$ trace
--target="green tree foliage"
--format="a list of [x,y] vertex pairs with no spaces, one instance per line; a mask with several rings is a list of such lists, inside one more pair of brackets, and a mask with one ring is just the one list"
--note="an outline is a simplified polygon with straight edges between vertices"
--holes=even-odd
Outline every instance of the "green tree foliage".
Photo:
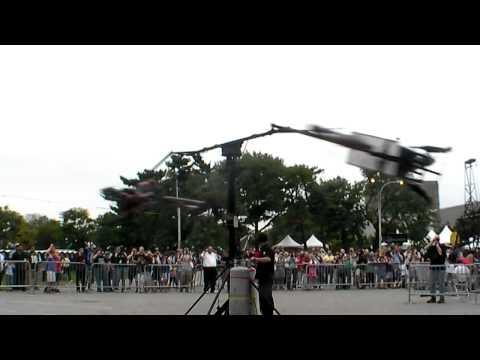
[[21,242],[23,244],[27,246],[31,246],[31,239],[28,237],[32,235],[28,229],[28,224],[22,215],[12,210],[11,211],[6,205],[4,208],[0,207],[0,247],[5,247],[10,246],[17,242]]
[[238,184],[240,204],[239,210],[246,216],[245,223],[253,226],[257,234],[260,222],[268,221],[283,210],[283,195],[282,191],[284,186],[285,167],[281,159],[272,157],[271,155],[258,153],[245,153],[241,158],[239,162],[238,177]]
[[456,221],[455,227],[460,237],[461,243],[468,243],[469,237],[475,237],[480,235],[480,207],[470,213],[461,215],[463,216]]
[[340,247],[345,248],[352,246],[359,246],[363,245],[364,235],[364,230],[367,220],[363,195],[364,185],[362,182],[352,183],[341,177],[336,178],[320,182],[318,186],[314,188],[310,199],[313,221],[317,226],[317,232],[331,247],[336,248]]
[[94,233],[96,229],[94,220],[90,218],[88,210],[80,208],[73,208],[66,211],[62,212],[62,228],[64,236],[64,240],[57,244],[58,247],[72,249],[77,249],[82,246],[88,241],[92,241]]
[[120,235],[120,230],[121,226],[117,222],[118,217],[112,212],[108,212],[98,216],[95,220],[95,231],[93,235],[92,234],[92,239],[95,244],[104,248],[109,245],[116,246],[121,245],[125,245]]
[[314,167],[308,167],[301,164],[283,168],[282,183],[282,210],[274,222],[274,229],[272,229],[271,234],[274,238],[278,237],[282,237],[289,234],[295,238],[299,243],[305,243],[311,233],[318,233],[318,227],[313,218],[311,210],[311,198],[312,194],[318,187],[316,180],[316,175],[322,171]]
[[45,250],[52,244],[59,246],[64,242],[64,237],[62,227],[59,221],[46,218],[45,222],[30,224],[34,228],[35,234],[35,249]]

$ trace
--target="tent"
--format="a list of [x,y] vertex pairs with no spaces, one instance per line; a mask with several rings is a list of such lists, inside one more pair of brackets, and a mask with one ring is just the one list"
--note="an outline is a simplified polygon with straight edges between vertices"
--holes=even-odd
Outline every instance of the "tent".
[[402,243],[402,247],[405,249],[410,247],[414,244],[410,241],[412,240],[407,240],[407,241]]
[[429,243],[436,235],[437,237],[437,235],[434,230],[430,230],[426,236],[425,237]]
[[302,248],[304,247],[300,244],[294,241],[290,236],[291,235],[287,235],[284,239],[272,247],[275,248]]
[[312,234],[310,238],[306,241],[307,248],[316,248],[320,247],[323,248],[323,243],[320,241]]
[[452,232],[448,226],[446,225],[442,230],[439,235],[440,239],[440,244],[450,244],[451,236]]

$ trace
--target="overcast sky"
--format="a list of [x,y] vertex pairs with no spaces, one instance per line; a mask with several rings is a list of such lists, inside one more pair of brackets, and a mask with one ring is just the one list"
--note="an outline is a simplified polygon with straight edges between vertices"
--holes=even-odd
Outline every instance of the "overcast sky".
[[[439,179],[440,207],[462,204],[464,200],[464,160],[480,157],[478,122],[480,118],[480,47],[476,46],[0,46],[0,119],[3,135],[0,144],[1,183],[0,202],[23,214],[40,213],[57,219],[61,211],[76,206],[88,208],[93,217],[108,210],[109,203],[100,198],[99,189],[108,186],[121,186],[119,175],[134,177],[137,171],[152,167],[170,151],[192,150],[268,130],[271,123],[301,128],[311,124],[340,128],[345,132],[357,131],[393,139],[398,138],[405,145],[453,146],[453,153],[437,155],[438,161],[432,168],[444,174]],[[296,134],[279,134],[248,142],[245,149],[266,152],[284,159],[287,165],[301,163],[326,169],[324,179],[340,175],[352,180],[360,180],[360,170],[345,163],[347,149]],[[205,157],[213,162],[222,159],[220,150],[214,150]],[[480,176],[475,166],[477,181]]]

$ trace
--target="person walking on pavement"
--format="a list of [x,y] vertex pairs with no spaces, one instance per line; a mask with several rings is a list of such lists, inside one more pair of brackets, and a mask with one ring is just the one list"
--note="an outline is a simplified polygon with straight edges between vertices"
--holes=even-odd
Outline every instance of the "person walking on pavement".
[[209,246],[206,251],[201,254],[202,263],[204,275],[204,292],[208,292],[209,288],[211,293],[214,293],[215,289],[217,274],[217,254],[213,250],[212,246]]

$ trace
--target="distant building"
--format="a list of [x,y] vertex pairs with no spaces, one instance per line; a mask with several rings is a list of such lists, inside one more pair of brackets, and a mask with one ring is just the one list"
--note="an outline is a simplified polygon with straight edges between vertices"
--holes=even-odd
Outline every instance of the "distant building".
[[439,210],[438,215],[439,213],[439,218],[440,224],[442,227],[446,225],[454,226],[456,222],[459,218],[463,216],[465,208],[464,204],[461,205],[460,205],[444,208]]

